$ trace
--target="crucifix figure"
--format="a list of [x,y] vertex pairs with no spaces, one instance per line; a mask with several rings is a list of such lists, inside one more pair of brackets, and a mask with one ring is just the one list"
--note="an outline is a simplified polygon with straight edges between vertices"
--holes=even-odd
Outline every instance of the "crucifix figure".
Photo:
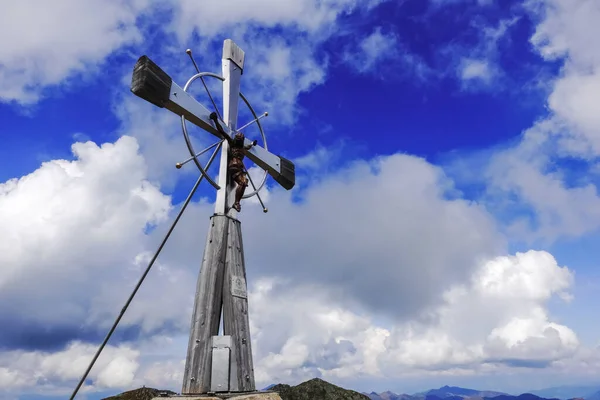
[[242,160],[245,158],[244,150],[248,150],[257,144],[257,140],[254,140],[251,144],[245,145],[244,142],[244,134],[240,132],[236,133],[233,139],[224,131],[218,120],[217,112],[210,113],[210,118],[215,124],[218,130],[227,141],[229,145],[230,149],[228,167],[228,172],[231,178],[237,185],[235,193],[235,200],[232,206],[236,211],[241,212],[241,206],[240,202],[248,185],[248,180],[245,174],[249,174],[246,170]]

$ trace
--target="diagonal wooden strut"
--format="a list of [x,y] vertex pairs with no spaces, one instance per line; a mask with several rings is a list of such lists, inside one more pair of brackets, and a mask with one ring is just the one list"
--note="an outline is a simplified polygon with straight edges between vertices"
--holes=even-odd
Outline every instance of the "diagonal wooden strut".
[[224,335],[231,336],[232,348],[232,367],[230,373],[230,391],[250,392],[255,390],[255,384],[248,310],[248,300],[246,274],[241,227],[240,221],[229,218],[227,248],[224,279],[223,300],[223,325]]
[[227,248],[228,225],[228,217],[215,215],[211,220],[199,276],[198,277],[194,307],[191,325],[187,356],[182,390],[182,394],[202,394],[210,391],[211,353],[210,349],[212,337],[218,335],[222,306],[223,279]]
[[[228,385],[221,391],[234,392],[250,392],[255,390],[255,383],[249,322],[247,285],[241,226],[240,220],[223,215],[212,216],[200,273],[197,284],[197,292],[194,308],[183,383],[182,394],[202,394],[214,391],[215,377],[211,375],[216,363],[212,356],[215,338],[230,337],[230,357],[228,361]],[[223,311],[223,336],[218,336],[221,311]]]

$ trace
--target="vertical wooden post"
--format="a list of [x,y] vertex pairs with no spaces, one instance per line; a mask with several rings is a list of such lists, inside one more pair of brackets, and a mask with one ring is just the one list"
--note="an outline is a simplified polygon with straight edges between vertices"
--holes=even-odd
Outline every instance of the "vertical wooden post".
[[247,392],[255,390],[255,384],[248,311],[248,303],[246,274],[243,247],[241,225],[237,219],[230,219],[228,225],[227,253],[226,257],[223,294],[223,325],[224,335],[230,335],[232,343],[232,363],[230,383],[231,391]]
[[[245,54],[231,39],[224,40],[222,60],[223,92],[223,119],[229,128],[236,129],[237,125],[239,99],[241,75],[243,73]],[[229,148],[228,144],[225,140],[222,145],[218,185],[222,188],[218,190],[215,205],[215,214],[224,214],[229,211],[229,215],[235,216],[235,210],[228,209],[233,202],[230,194],[235,190],[235,185],[229,178],[227,169],[229,160],[228,156]]]
[[197,283],[196,295],[191,325],[182,392],[182,394],[197,394],[209,392],[210,387],[211,357],[211,337],[218,334],[222,307],[223,280],[226,255],[229,218],[215,215],[211,218],[211,222],[208,234],[201,268]]

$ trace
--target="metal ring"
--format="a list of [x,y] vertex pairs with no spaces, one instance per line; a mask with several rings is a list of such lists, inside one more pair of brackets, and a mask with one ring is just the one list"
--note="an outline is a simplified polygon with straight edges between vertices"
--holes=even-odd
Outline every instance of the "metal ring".
[[[182,129],[185,141],[191,156],[192,156],[194,162],[202,174],[206,179],[215,189],[219,190],[220,186],[212,179],[201,165],[196,155],[196,151],[194,149],[188,134],[185,117],[182,114],[181,118],[182,124]],[[193,76],[188,80],[183,89],[186,93],[191,84],[197,79],[206,76],[211,76],[224,81],[224,78],[220,76],[213,73],[207,72],[202,72],[204,73],[199,73]]]
[[[201,165],[195,154],[196,154],[187,130],[186,121],[185,117],[181,115],[182,129],[186,145],[194,162],[202,174],[210,184],[218,190],[220,189],[220,186],[210,177],[205,169]],[[265,134],[259,119],[255,111],[245,96],[240,91],[239,95],[246,105],[255,119],[258,126],[265,150],[268,150],[268,148]],[[183,89],[186,93],[190,85],[197,79],[206,76],[212,77],[223,81],[226,79],[221,76],[210,72],[202,72],[193,76],[188,80]],[[267,179],[268,172],[264,169],[264,174],[261,182],[257,188],[253,192],[245,194],[242,198],[246,199],[255,195],[264,187]]]
[[[248,101],[244,95],[240,91],[240,96],[251,112],[253,116],[257,121],[257,125],[258,125],[263,142],[265,150],[269,150],[268,149],[266,138],[261,124],[255,111]],[[259,186],[253,192],[245,194],[241,197],[244,199],[251,197],[258,194],[258,193],[262,188],[266,182],[267,178],[267,174],[268,174],[266,170],[264,170],[264,174],[261,182]],[[248,169],[247,171],[248,175],[249,173]]]

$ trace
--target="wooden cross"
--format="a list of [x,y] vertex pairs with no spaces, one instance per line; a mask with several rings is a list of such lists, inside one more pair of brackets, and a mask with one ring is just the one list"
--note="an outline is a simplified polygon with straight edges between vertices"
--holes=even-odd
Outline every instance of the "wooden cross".
[[[131,89],[133,93],[159,107],[168,109],[182,118],[186,140],[185,121],[192,123],[220,139],[221,155],[217,188],[215,212],[211,220],[201,268],[198,279],[183,383],[182,394],[202,394],[214,392],[251,392],[256,390],[255,384],[248,313],[247,286],[241,227],[235,211],[231,209],[234,185],[228,173],[228,162],[229,146],[209,117],[210,111],[184,90],[194,78],[204,76],[200,72],[189,81],[184,89],[176,84],[171,77],[147,57],[143,55],[138,61],[134,69]],[[226,133],[231,136],[236,134],[241,77],[244,67],[245,53],[230,39],[224,41],[221,77],[206,73],[223,81],[223,119]],[[262,146],[255,145],[245,151],[246,156],[288,191],[295,186],[295,165],[288,160],[272,153]],[[223,335],[218,335],[222,312],[223,314]],[[253,143],[248,139],[244,139],[247,145]]]

